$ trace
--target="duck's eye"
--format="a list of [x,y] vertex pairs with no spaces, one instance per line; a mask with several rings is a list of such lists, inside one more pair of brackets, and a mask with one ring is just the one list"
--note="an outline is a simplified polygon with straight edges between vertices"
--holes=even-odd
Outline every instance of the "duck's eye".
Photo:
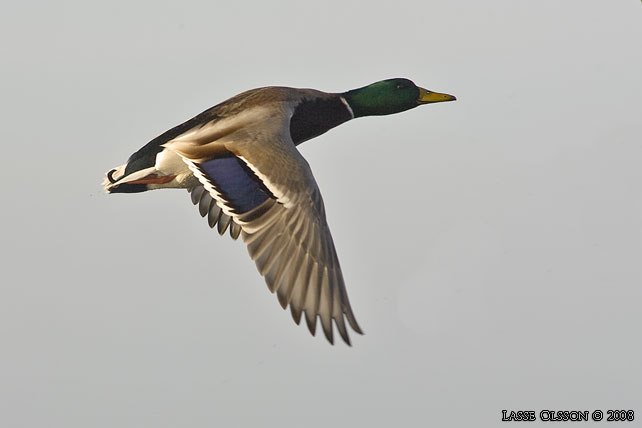
[[400,83],[396,85],[396,89],[404,89],[408,87],[407,85],[403,83]]

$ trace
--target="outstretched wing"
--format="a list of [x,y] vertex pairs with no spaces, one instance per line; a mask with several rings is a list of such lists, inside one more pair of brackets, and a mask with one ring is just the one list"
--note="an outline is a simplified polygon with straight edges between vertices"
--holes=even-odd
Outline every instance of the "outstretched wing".
[[198,201],[202,216],[207,215],[211,225],[225,216],[241,228],[241,236],[260,273],[264,277],[271,292],[276,293],[282,308],[289,307],[297,325],[304,314],[310,332],[314,335],[319,317],[326,338],[333,344],[333,321],[345,343],[350,343],[345,320],[357,333],[362,333],[351,309],[335,248],[326,219],[322,198],[309,166],[292,142],[287,125],[288,118],[286,110],[282,115],[266,117],[239,127],[232,123],[213,129],[202,128],[198,131],[169,142],[166,147],[180,154],[204,188],[203,192],[192,192],[193,201]]

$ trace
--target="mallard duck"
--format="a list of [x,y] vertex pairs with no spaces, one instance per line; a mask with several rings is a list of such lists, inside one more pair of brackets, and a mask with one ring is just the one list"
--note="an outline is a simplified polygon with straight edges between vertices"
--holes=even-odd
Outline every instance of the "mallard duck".
[[398,113],[425,104],[456,100],[454,96],[425,90],[404,77],[381,81],[342,93],[327,93],[316,90],[284,87],[264,87],[243,92],[207,110],[156,137],[131,156],[126,163],[105,173],[104,188],[107,193],[133,193],[165,188],[187,188],[202,217],[223,236],[227,229],[234,240],[241,236],[267,285],[284,309],[289,306],[294,321],[299,325],[303,313],[311,335],[315,334],[318,317],[327,341],[333,344],[333,321],[344,342],[351,345],[346,323],[357,333],[363,334],[352,311],[334,244],[326,218],[322,197],[307,161],[301,155],[296,146],[354,118]]

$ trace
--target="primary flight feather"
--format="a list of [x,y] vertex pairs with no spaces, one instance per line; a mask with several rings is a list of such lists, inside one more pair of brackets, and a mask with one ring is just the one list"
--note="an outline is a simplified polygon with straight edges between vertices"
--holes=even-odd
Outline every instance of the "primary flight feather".
[[107,193],[133,193],[162,188],[187,188],[202,217],[222,235],[229,229],[232,239],[242,238],[259,271],[283,308],[289,307],[296,324],[304,316],[310,331],[314,336],[318,318],[328,342],[333,343],[333,321],[344,342],[350,344],[347,326],[362,334],[349,302],[338,258],[326,219],[322,197],[308,164],[295,146],[354,118],[366,116],[395,114],[424,104],[456,100],[454,96],[430,91],[418,87],[408,79],[397,78],[382,81],[343,93],[327,93],[315,90],[280,87],[267,87],[246,91],[219,104],[158,136],[132,155],[126,163],[108,172],[103,183]]

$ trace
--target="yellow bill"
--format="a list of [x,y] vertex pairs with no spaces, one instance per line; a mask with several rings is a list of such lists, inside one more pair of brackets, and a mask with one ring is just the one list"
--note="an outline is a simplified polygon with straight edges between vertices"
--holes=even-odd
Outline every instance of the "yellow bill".
[[435,103],[439,102],[452,101],[456,100],[455,96],[443,93],[434,92],[427,90],[423,88],[419,88],[419,96],[416,103],[420,104]]

